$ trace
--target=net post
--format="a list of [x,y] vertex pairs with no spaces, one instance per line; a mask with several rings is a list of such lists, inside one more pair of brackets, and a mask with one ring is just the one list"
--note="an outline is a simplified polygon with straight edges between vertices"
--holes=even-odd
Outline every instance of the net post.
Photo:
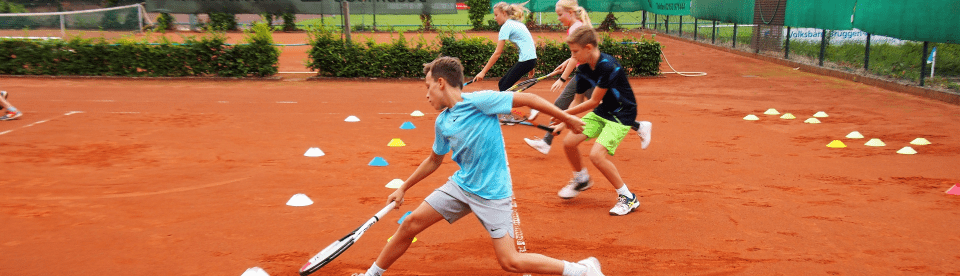
[[923,44],[923,48],[921,54],[921,60],[920,73],[919,86],[923,87],[924,85],[926,66],[927,57],[928,53],[927,54],[929,43],[928,41],[924,41]]
[[865,47],[864,68],[865,71],[869,71],[869,58],[870,54],[871,34],[867,32],[865,43],[866,41]]
[[642,14],[641,30],[642,29],[646,29],[647,17],[647,11],[643,11]]

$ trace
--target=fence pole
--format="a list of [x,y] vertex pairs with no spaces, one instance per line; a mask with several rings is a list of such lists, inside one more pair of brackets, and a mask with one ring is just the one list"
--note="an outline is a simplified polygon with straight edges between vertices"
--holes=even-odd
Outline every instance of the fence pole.
[[697,41],[698,39],[698,20],[699,19],[695,18],[694,31],[694,40]]
[[712,29],[711,42],[712,44],[716,44],[715,40],[716,34],[716,20],[713,20],[713,25]]
[[927,54],[929,42],[928,41],[924,41],[923,45],[923,49],[921,54],[921,58],[920,75],[919,86],[924,86],[925,74],[926,64],[927,58],[928,52]]
[[823,67],[824,63],[824,60],[826,48],[826,28],[822,30],[821,40],[821,44],[819,56],[819,66]]
[[683,17],[682,14],[679,18],[679,29],[678,27],[679,32],[679,36],[682,37],[683,33]]
[[733,41],[732,48],[736,49],[737,39],[737,31],[738,25],[739,24],[735,23],[733,25]]
[[665,33],[668,34],[669,34],[669,17],[671,16],[667,15],[664,17],[666,17],[665,22]]
[[344,24],[343,28],[347,45],[349,46],[351,41],[351,29],[349,11],[349,2],[345,1],[343,1],[342,3],[341,1],[342,8],[342,12],[343,16],[342,16]]
[[789,59],[789,50],[791,34],[790,35],[791,27],[789,26],[787,26],[787,33],[785,43],[784,59]]
[[654,13],[654,30],[657,30],[658,20],[658,14]]
[[871,34],[867,32],[866,37],[864,64],[864,69],[865,71],[869,71],[869,58],[870,54]]
[[648,12],[644,11],[642,13],[642,20],[641,29],[646,29],[647,13]]

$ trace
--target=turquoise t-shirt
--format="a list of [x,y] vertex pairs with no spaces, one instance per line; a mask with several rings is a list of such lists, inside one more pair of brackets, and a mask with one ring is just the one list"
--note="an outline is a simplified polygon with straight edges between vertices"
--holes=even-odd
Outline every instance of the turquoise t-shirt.
[[435,139],[433,147],[434,154],[443,155],[452,151],[452,159],[461,167],[449,178],[465,190],[486,199],[494,200],[512,197],[512,182],[506,158],[505,145],[501,127],[496,115],[510,113],[513,103],[513,92],[478,91],[462,94],[463,101],[456,104],[440,113],[435,122]]
[[537,58],[534,42],[532,36],[526,26],[515,20],[509,19],[501,26],[498,37],[498,40],[508,40],[516,44],[519,50],[519,62],[535,59]]

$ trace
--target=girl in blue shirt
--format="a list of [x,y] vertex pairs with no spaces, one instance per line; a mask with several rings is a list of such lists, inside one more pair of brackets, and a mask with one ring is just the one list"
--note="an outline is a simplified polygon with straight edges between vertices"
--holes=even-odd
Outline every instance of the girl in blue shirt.
[[515,4],[508,4],[504,2],[499,2],[494,7],[494,11],[495,19],[501,27],[498,37],[498,41],[496,49],[480,73],[475,76],[474,80],[479,81],[483,80],[486,74],[497,61],[502,53],[506,40],[514,43],[519,49],[519,60],[500,80],[498,84],[499,91],[505,91],[512,86],[526,74],[530,72],[535,68],[537,61],[535,46],[532,36],[527,28],[521,21],[525,14],[529,13],[528,9],[523,6],[527,3]]

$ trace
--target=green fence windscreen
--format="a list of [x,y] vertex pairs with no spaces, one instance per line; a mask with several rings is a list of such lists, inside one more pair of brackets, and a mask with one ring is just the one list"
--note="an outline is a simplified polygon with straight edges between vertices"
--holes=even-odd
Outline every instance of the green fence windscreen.
[[851,19],[857,0],[812,0],[796,1],[780,0],[785,2],[786,6],[784,18],[784,25],[787,26],[801,28],[815,28],[831,30],[849,30],[854,28]]
[[679,15],[683,16],[690,15],[690,8],[691,0],[641,0],[640,3],[640,10],[662,15]]
[[706,20],[715,20],[723,22],[742,24],[753,24],[755,0],[692,0],[690,10],[693,17]]
[[907,40],[949,43],[960,43],[960,1],[954,0],[936,0],[914,1],[889,0],[858,1],[854,15],[854,27],[871,34],[887,36]]
[[207,0],[146,0],[146,11],[151,12],[184,13],[189,14],[220,12],[238,14],[249,14],[289,12],[297,14],[341,14],[341,1],[349,3],[350,12],[356,14],[457,14],[456,0],[413,0],[397,1],[375,0],[275,0],[268,1]]
[[[579,5],[585,8],[589,12],[631,12],[641,10],[642,3],[651,1],[656,2],[689,2],[689,0],[601,0],[579,0]],[[524,6],[532,12],[555,12],[556,0],[531,0]],[[499,2],[514,3],[520,3],[527,2],[526,0],[491,0],[491,8]]]

